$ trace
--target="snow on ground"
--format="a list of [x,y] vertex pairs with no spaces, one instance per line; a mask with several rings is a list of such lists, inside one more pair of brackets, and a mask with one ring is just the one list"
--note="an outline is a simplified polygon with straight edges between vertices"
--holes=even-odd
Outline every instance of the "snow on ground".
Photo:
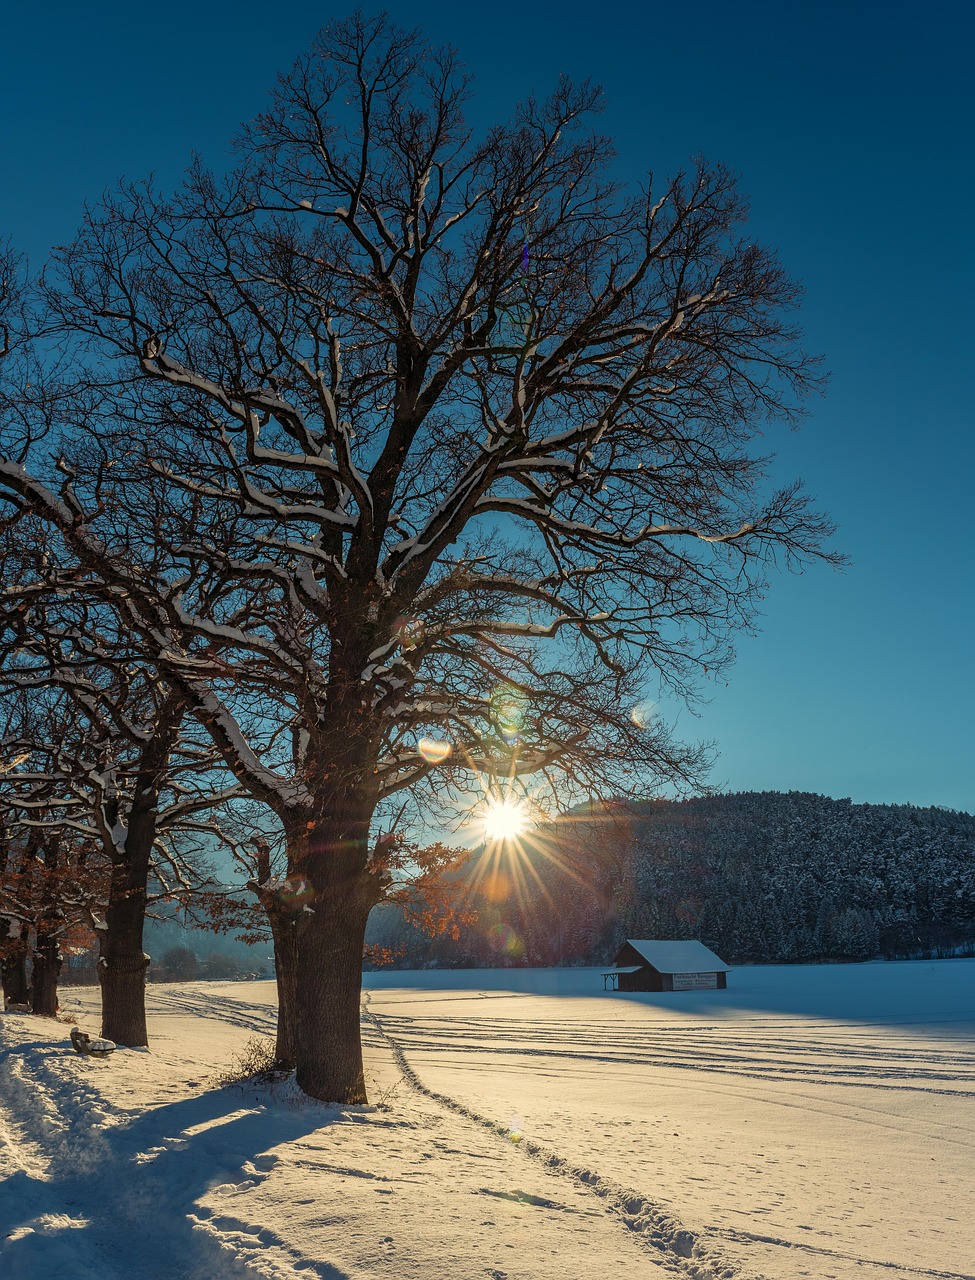
[[713,1252],[743,1275],[754,1269],[776,1280],[965,1275],[975,1273],[975,1054],[975,962],[740,968],[729,976],[729,991],[604,996],[594,972],[464,974],[466,990],[457,990],[459,977],[429,974],[417,975],[415,990],[393,987],[400,974],[380,975],[369,1005],[425,1086],[484,1116],[510,1118],[537,1145],[649,1199],[652,1213],[678,1219],[704,1253]]
[[[217,1086],[216,1079],[252,1035],[273,1032],[274,983],[196,983],[150,987],[152,1051],[120,1050],[101,1063],[71,1053],[66,1023],[0,1014],[0,1274],[7,1280],[59,1276],[67,1280],[215,1280],[241,1277],[427,1280],[653,1280],[670,1275],[699,1280],[914,1280],[975,1280],[975,961],[851,966],[745,967],[731,973],[729,991],[641,995],[603,994],[598,970],[391,972],[368,975],[363,1025],[372,1108],[328,1108],[303,1100],[288,1083],[265,1089]],[[84,1028],[97,1032],[97,992],[67,990],[65,1003]]]

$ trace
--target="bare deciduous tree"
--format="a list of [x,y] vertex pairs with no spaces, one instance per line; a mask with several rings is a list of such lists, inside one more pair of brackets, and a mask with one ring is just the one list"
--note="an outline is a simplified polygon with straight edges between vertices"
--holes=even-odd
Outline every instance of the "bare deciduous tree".
[[[34,970],[54,975],[48,982],[50,1006],[60,962],[55,939],[82,903],[65,900],[82,876],[64,877],[74,867],[70,849],[96,850],[103,866],[103,900],[89,901],[85,910],[98,938],[103,1036],[128,1045],[148,1044],[144,989],[149,958],[143,950],[143,928],[153,888],[157,896],[189,893],[208,883],[207,875],[187,857],[186,839],[221,835],[209,815],[238,794],[240,789],[218,769],[219,760],[209,739],[189,716],[186,699],[160,685],[154,674],[132,661],[138,656],[117,629],[112,611],[84,597],[73,570],[63,570],[53,555],[52,541],[28,526],[8,530],[0,545],[6,585],[0,605],[0,693],[21,715],[10,715],[0,739],[2,757],[20,762],[0,779],[0,810],[7,824],[44,862],[43,909],[37,918]],[[32,550],[15,554],[26,540]]]
[[[376,814],[404,792],[425,807],[530,777],[554,799],[698,781],[705,757],[630,711],[650,679],[690,695],[702,674],[730,661],[733,631],[750,623],[770,562],[821,556],[830,528],[797,485],[762,499],[766,465],[748,449],[763,420],[790,420],[817,375],[790,322],[798,291],[768,252],[738,234],[746,211],[732,174],[703,162],[663,186],[628,194],[606,179],[610,143],[587,130],[600,91],[564,82],[477,142],[463,119],[468,86],[451,51],[432,49],[386,20],[356,18],[327,28],[276,89],[273,107],[242,132],[238,170],[219,182],[196,163],[175,199],[132,185],[92,214],[45,284],[46,321],[73,342],[73,371],[55,399],[68,438],[87,440],[65,486],[27,446],[0,464],[0,488],[12,503],[56,523],[89,578],[102,584],[163,679],[208,728],[240,785],[275,811],[288,843],[289,884],[302,886],[295,927],[298,1083],[314,1097],[354,1103],[365,1099],[359,1031],[361,960],[366,919],[390,880],[369,833]],[[36,396],[37,422],[53,401]],[[163,544],[166,557],[133,554]]]

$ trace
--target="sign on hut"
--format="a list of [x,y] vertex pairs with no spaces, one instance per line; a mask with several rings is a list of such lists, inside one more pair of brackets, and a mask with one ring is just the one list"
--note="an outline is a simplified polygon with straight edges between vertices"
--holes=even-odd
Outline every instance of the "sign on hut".
[[680,991],[702,989],[726,989],[726,975],[731,968],[698,940],[643,940],[627,939],[615,957],[614,968],[603,973],[605,991]]

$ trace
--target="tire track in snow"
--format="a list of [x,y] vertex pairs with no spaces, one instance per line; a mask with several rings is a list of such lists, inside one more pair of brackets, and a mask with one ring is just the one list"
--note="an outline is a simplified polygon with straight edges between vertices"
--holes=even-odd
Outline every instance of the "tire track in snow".
[[212,997],[193,991],[178,992],[157,990],[153,992],[154,1001],[160,1006],[160,1012],[186,1013],[191,1016],[216,1020],[254,1032],[275,1036],[277,1021],[277,1007],[237,999],[223,995]]
[[[746,1275],[734,1264],[703,1243],[695,1232],[689,1230],[663,1208],[645,1196],[613,1183],[591,1170],[573,1166],[567,1159],[523,1137],[517,1147],[552,1172],[569,1178],[610,1205],[625,1225],[657,1261],[690,1280],[746,1280]],[[510,1140],[510,1128],[485,1116],[451,1097],[428,1088],[410,1065],[401,1046],[384,1028],[382,1017],[369,1010],[369,992],[364,992],[363,1017],[388,1046],[405,1080],[414,1090],[443,1107],[482,1127],[501,1139]],[[767,1280],[756,1273],[750,1273],[747,1280]]]
[[853,1263],[858,1267],[869,1266],[881,1269],[888,1269],[907,1275],[932,1278],[936,1280],[975,1280],[974,1274],[911,1266],[907,1264],[865,1258],[859,1255],[802,1242],[791,1241],[768,1235],[748,1232],[732,1228],[713,1228],[709,1233],[746,1244],[757,1243],[770,1244],[792,1250],[797,1249],[805,1253],[811,1253]]
[[944,1087],[923,1081],[975,1084],[970,1055],[956,1055],[950,1065],[965,1064],[969,1069],[963,1072],[928,1067],[920,1053],[904,1067],[905,1053],[890,1053],[890,1061],[874,1048],[875,1063],[864,1063],[861,1056],[856,1068],[834,1059],[832,1045],[813,1052],[821,1061],[811,1063],[809,1046],[788,1046],[797,1059],[792,1063],[780,1060],[785,1044],[774,1045],[774,1054],[757,1056],[754,1045],[747,1042],[718,1045],[703,1042],[688,1046],[687,1037],[675,1048],[657,1042],[653,1050],[637,1049],[631,1042],[619,1041],[616,1052],[606,1053],[603,1040],[592,1040],[592,1052],[574,1027],[570,1032],[579,1048],[565,1048],[566,1032],[544,1044],[545,1036],[532,1035],[533,1045],[518,1042],[519,1030],[491,1024],[460,1026],[439,1020],[426,1027],[422,1020],[394,1014],[383,1016],[400,1025],[400,1037],[425,1039],[432,1030],[444,1048],[455,1053],[483,1053],[488,1046],[492,1053],[520,1056],[537,1056],[614,1064],[692,1070],[766,1081],[773,1080],[840,1087],[970,1097],[972,1090]]
[[[851,1263],[859,1269],[869,1267],[928,1280],[975,1280],[975,1275],[874,1259],[801,1241],[796,1241],[730,1228],[710,1228],[699,1234],[686,1229],[671,1215],[642,1194],[620,1187],[590,1170],[573,1167],[567,1160],[535,1143],[522,1138],[519,1147],[557,1173],[570,1177],[612,1204],[629,1228],[642,1234],[655,1249],[678,1255],[673,1261],[683,1274],[702,1280],[740,1278],[736,1265],[700,1241],[702,1236],[719,1237],[744,1246],[763,1244]],[[405,1079],[418,1092],[503,1138],[510,1138],[510,1128],[484,1116],[455,1099],[427,1088],[410,1065],[403,1047],[382,1024],[388,1017],[369,1010],[369,992],[365,994],[364,1016],[390,1048]],[[470,1051],[512,1053],[517,1051],[485,1045],[470,1047]],[[590,1055],[562,1055],[548,1049],[536,1051],[561,1056],[585,1056]],[[389,1021],[401,1021],[394,1015]],[[659,1065],[676,1065],[671,1061]]]
[[[704,1036],[699,1029],[661,1033],[654,1026],[653,1037],[657,1052],[686,1061],[690,1044],[694,1055],[706,1050],[715,1063],[740,1062],[745,1065],[774,1062],[784,1070],[817,1072],[824,1066],[831,1071],[855,1068],[850,1074],[941,1080],[960,1080],[975,1083],[975,1062],[970,1051],[950,1051],[938,1045],[935,1066],[931,1065],[933,1055],[930,1044],[912,1052],[900,1044],[885,1044],[875,1039],[811,1042],[784,1038],[764,1039],[743,1036],[721,1039],[718,1031]],[[563,1025],[530,1027],[520,1023],[448,1018],[438,1020],[390,1013],[389,1018],[422,1028],[432,1022],[445,1039],[472,1039],[489,1034],[493,1042],[523,1043],[528,1036],[538,1046],[565,1044],[567,1028]],[[600,1030],[588,1041],[573,1028],[574,1038],[583,1049],[591,1047],[603,1055],[636,1049],[633,1036],[622,1036],[610,1029],[603,1035]]]

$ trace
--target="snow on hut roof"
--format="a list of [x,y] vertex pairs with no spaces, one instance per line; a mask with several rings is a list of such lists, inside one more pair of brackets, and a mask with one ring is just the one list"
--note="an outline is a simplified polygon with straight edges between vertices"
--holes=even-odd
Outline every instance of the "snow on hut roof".
[[627,939],[628,945],[637,951],[653,968],[662,973],[694,973],[727,972],[731,969],[713,952],[697,940],[645,940]]

